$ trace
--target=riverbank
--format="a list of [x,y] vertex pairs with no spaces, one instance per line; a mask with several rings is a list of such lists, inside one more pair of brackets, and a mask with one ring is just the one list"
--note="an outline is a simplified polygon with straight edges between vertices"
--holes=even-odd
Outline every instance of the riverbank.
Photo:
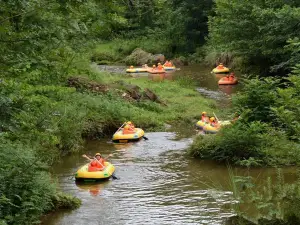
[[[2,96],[10,96],[2,99],[4,112],[3,116],[6,120],[2,128],[2,139],[1,152],[7,157],[3,157],[2,166],[10,168],[18,168],[18,174],[27,174],[16,180],[11,174],[12,169],[1,175],[4,181],[1,189],[6,197],[10,199],[5,212],[9,214],[17,209],[12,204],[19,205],[20,201],[11,194],[17,194],[27,201],[31,202],[36,201],[41,202],[34,213],[27,213],[28,205],[22,205],[22,218],[16,219],[22,224],[25,220],[32,221],[37,221],[42,214],[54,209],[62,207],[71,208],[80,206],[78,199],[66,198],[57,198],[59,191],[56,185],[48,186],[52,177],[48,170],[51,165],[63,156],[79,150],[86,138],[97,138],[105,136],[110,136],[126,121],[131,120],[137,126],[145,129],[146,133],[152,130],[163,131],[171,125],[182,126],[189,126],[194,130],[194,125],[199,118],[202,110],[217,112],[217,106],[215,101],[203,97],[196,91],[194,82],[191,77],[179,77],[173,80],[154,81],[147,77],[139,77],[135,78],[124,74],[113,74],[101,72],[96,68],[84,68],[81,77],[85,78],[92,89],[83,87],[79,88],[72,87],[67,80],[55,85],[46,84],[42,85],[32,84],[32,80],[20,82],[7,78],[2,80],[1,85]],[[152,101],[148,99],[135,100],[127,97],[127,91],[120,87],[119,83],[131,85],[138,85],[142,91],[146,88],[150,89],[158,96],[162,103]],[[36,193],[37,200],[32,199],[29,195],[24,195],[21,185],[30,186],[31,191]],[[58,206],[52,207],[52,199],[56,200]],[[17,142],[9,149],[7,143]],[[36,165],[28,172],[28,165]],[[102,91],[98,91],[103,86],[109,89]],[[11,149],[15,150],[16,154],[12,153]],[[22,161],[18,158],[22,154]]]

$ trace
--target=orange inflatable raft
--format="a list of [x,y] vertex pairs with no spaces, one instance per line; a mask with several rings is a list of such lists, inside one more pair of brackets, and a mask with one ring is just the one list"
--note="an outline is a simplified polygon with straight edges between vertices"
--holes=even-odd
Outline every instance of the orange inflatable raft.
[[163,69],[154,69],[152,68],[148,70],[148,73],[155,74],[163,73],[167,72]]
[[221,78],[218,82],[219,85],[234,85],[238,83],[238,82],[237,78],[230,79],[229,77],[229,79],[226,77]]

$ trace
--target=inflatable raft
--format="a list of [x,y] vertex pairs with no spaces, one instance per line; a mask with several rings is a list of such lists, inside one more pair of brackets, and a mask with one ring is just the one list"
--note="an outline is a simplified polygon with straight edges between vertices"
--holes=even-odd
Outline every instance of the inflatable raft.
[[157,70],[159,69],[148,69],[148,73],[154,74],[165,73],[166,72],[165,69]]
[[107,162],[104,163],[105,167],[104,170],[100,171],[96,171],[90,172],[88,171],[89,163],[88,163],[80,168],[76,173],[75,176],[76,181],[96,181],[108,179],[111,177],[115,170],[115,168],[111,163]]
[[166,66],[163,66],[164,70],[167,71],[171,71],[176,70],[176,67],[174,66],[170,67]]
[[148,68],[134,68],[132,69],[126,69],[126,72],[129,73],[137,73],[148,72]]
[[214,134],[218,132],[221,127],[221,126],[225,126],[231,124],[231,122],[227,120],[228,121],[221,121],[217,122],[219,123],[219,126],[215,127],[211,126],[210,124],[206,124],[203,128],[203,131],[206,133]]
[[144,132],[143,130],[139,128],[135,128],[135,133],[129,134],[123,134],[123,128],[122,128],[115,133],[112,138],[112,141],[116,143],[124,143],[138,141],[144,136]]
[[209,124],[201,120],[200,120],[196,123],[196,127],[201,128],[199,129],[203,129],[206,124]]
[[229,68],[226,67],[220,68],[217,67],[213,69],[212,72],[216,74],[221,73],[229,73]]
[[238,83],[238,82],[237,78],[231,79],[226,78],[228,77],[224,77],[222,78],[218,81],[219,86],[220,85],[234,85]]

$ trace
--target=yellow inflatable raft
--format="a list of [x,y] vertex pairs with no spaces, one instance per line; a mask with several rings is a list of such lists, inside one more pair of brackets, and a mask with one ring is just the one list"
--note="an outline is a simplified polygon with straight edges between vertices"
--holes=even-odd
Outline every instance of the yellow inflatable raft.
[[138,141],[144,136],[144,131],[140,128],[135,128],[135,133],[131,134],[123,134],[123,128],[122,128],[115,133],[112,138],[112,141],[118,143],[125,143],[129,142]]
[[148,68],[134,68],[132,69],[126,69],[126,72],[129,73],[137,73],[148,72]]
[[104,170],[100,171],[96,171],[90,172],[88,171],[89,163],[88,163],[80,168],[76,173],[75,175],[75,179],[78,181],[94,181],[108,179],[111,177],[115,170],[115,168],[111,163],[107,162],[105,162],[105,166]]
[[226,67],[220,68],[217,67],[213,69],[212,72],[216,74],[221,73],[229,73],[229,68]]
[[206,124],[209,124],[201,120],[200,120],[196,123],[196,127],[201,128],[199,129],[203,129]]
[[218,132],[221,127],[221,126],[225,126],[231,124],[231,122],[227,120],[228,121],[221,121],[217,122],[219,123],[219,126],[218,127],[214,127],[209,124],[207,124],[203,127],[203,131],[206,133],[214,134]]
[[165,71],[169,71],[176,70],[176,67],[174,66],[170,67],[166,66],[163,66],[163,67]]

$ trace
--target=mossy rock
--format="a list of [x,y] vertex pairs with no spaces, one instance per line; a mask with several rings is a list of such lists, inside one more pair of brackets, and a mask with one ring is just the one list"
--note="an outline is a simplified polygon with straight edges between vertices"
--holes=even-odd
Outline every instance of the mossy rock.
[[159,62],[163,63],[165,60],[165,56],[162,54],[158,54],[154,55],[145,51],[144,50],[140,48],[136,48],[131,54],[124,59],[124,61],[126,64],[127,65],[131,65],[140,66],[146,64],[151,64],[149,65],[156,64]]

